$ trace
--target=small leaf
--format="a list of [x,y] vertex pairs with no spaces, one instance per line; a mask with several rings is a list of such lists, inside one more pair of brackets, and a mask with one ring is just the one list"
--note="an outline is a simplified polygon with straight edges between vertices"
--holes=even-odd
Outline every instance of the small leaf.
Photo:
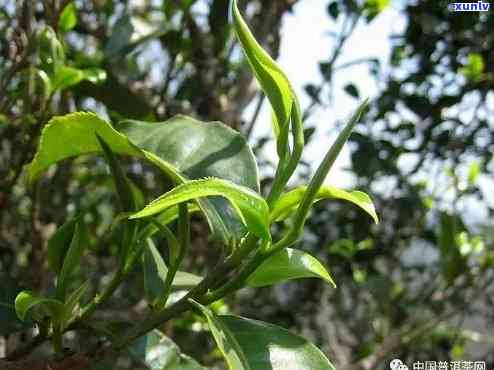
[[282,250],[271,256],[258,267],[255,271],[247,280],[247,285],[251,287],[258,287],[267,286],[293,279],[310,278],[321,278],[336,288],[336,285],[328,272],[322,264],[314,257],[309,254],[299,250],[288,248]]
[[84,79],[84,74],[82,70],[76,68],[65,66],[61,66],[55,73],[51,78],[52,84],[52,91],[63,90],[69,87],[76,85]]
[[335,21],[338,17],[340,12],[339,8],[339,4],[337,1],[333,1],[328,5],[327,10],[328,13]]
[[134,27],[132,24],[131,19],[128,15],[124,15],[116,21],[111,31],[111,34],[105,47],[105,55],[110,58],[115,57],[125,49],[129,45],[134,33]]
[[105,47],[104,52],[108,59],[119,59],[130,53],[138,46],[154,38],[157,38],[165,34],[167,30],[162,27],[157,27],[143,18],[135,17],[131,17],[128,15],[124,15],[120,18],[119,18],[112,28],[110,37]]
[[154,330],[135,341],[128,349],[129,352],[134,359],[151,370],[162,370],[173,364],[179,358],[179,350],[175,343],[157,330]]
[[[28,171],[29,181],[32,182],[45,170],[51,165],[68,158],[80,155],[102,151],[95,134],[96,133],[107,142],[115,153],[142,156],[141,152],[132,146],[129,141],[125,136],[114,130],[112,126],[92,113],[72,113],[67,115],[53,118],[50,121],[44,128],[42,132],[40,144],[37,152],[29,167]],[[60,145],[61,141],[65,145]]]
[[349,95],[356,99],[358,99],[360,98],[360,94],[358,89],[355,84],[351,83],[349,84],[347,84],[344,89]]
[[230,370],[275,370],[296,369],[325,370],[335,370],[335,368],[318,348],[303,338],[293,334],[283,328],[263,322],[234,316],[217,316],[207,308],[195,302],[191,302],[199,308],[208,320],[209,326],[219,348],[226,360]]
[[205,370],[196,361],[181,353],[179,347],[171,340],[158,330],[153,330],[144,336],[136,340],[128,349],[128,351],[134,360],[143,365],[150,370]]
[[[316,195],[314,202],[330,198],[349,201],[359,207],[371,216],[376,224],[379,222],[374,205],[370,197],[366,193],[359,191],[348,192],[338,188],[327,185],[322,185]],[[297,210],[299,204],[303,198],[308,187],[303,187],[299,187],[282,195],[272,211],[270,217],[272,221],[279,221],[285,219]]]
[[38,42],[39,55],[43,69],[50,75],[54,74],[64,65],[65,61],[65,55],[64,50],[62,45],[58,39],[56,33],[50,26],[46,26],[39,32],[37,40]]
[[171,286],[177,290],[188,290],[194,287],[202,281],[202,277],[193,274],[185,271],[177,271],[177,272]]
[[329,245],[328,248],[329,253],[336,254],[349,260],[352,260],[358,252],[373,249],[374,245],[373,241],[370,239],[366,239],[361,241],[357,243],[350,239],[340,239]]
[[366,0],[364,4],[364,12],[369,22],[373,19],[381,12],[390,4],[390,0]]
[[67,66],[62,66],[52,75],[51,80],[52,83],[51,86],[52,91],[63,90],[78,84],[83,80],[87,80],[94,84],[98,84],[106,80],[106,73],[104,70],[97,68],[80,69]]
[[65,6],[65,7],[60,15],[59,22],[58,24],[60,29],[64,32],[67,32],[73,29],[77,24],[77,10],[74,2],[70,2],[69,4]]
[[482,55],[477,53],[469,54],[467,63],[464,67],[460,68],[460,72],[468,79],[474,82],[476,82],[482,79],[485,68],[485,63],[484,59]]
[[40,305],[47,315],[53,318],[60,318],[63,311],[63,303],[57,300],[49,298],[34,295],[34,294],[28,291],[21,291],[17,296],[15,300],[15,310],[17,315],[20,319],[24,321],[29,310],[34,307]]
[[62,267],[65,255],[70,245],[70,243],[73,237],[75,226],[78,221],[77,217],[69,220],[65,222],[62,226],[58,228],[54,235],[52,236],[48,242],[47,252],[48,264],[52,271],[59,274]]
[[15,305],[15,301],[16,297],[21,290],[17,285],[16,281],[7,275],[0,273],[0,280],[2,286],[0,290],[0,336],[5,336],[30,328],[34,325],[30,320],[21,321],[16,314]]
[[76,225],[75,224],[74,234],[68,250],[64,258],[63,264],[57,281],[57,298],[63,301],[65,297],[68,281],[74,273],[79,265],[83,250],[88,246],[88,239],[86,227],[83,221],[78,221]]
[[238,8],[236,0],[232,0],[231,4],[233,17],[233,25],[245,55],[257,79],[270,102],[276,117],[274,130],[277,137],[281,133],[283,126],[287,130],[293,103],[292,88],[287,78],[284,73],[278,65],[263,49],[255,39],[242,17]]
[[317,103],[321,104],[320,96],[319,96],[321,92],[321,88],[320,88],[313,84],[308,84],[304,86],[305,91],[314,102]]
[[226,180],[211,178],[206,179],[189,181],[178,186],[152,202],[139,212],[129,218],[134,219],[152,216],[168,208],[184,202],[204,197],[213,196],[219,196],[224,197],[229,200],[237,212],[243,222],[251,232],[264,239],[270,240],[269,225],[268,226],[269,212],[267,204],[260,195],[248,188],[240,186]]
[[469,168],[468,177],[468,182],[470,185],[474,185],[477,181],[479,175],[481,171],[479,162],[475,161],[473,162],[472,162]]

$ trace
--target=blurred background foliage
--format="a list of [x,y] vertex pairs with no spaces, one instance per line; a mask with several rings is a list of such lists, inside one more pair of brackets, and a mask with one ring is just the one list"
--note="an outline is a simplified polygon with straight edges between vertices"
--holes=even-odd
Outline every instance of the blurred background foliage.
[[[316,207],[300,246],[326,262],[339,286],[335,290],[318,281],[294,282],[254,291],[246,289],[218,305],[218,310],[229,310],[294,329],[319,344],[339,369],[388,369],[388,360],[398,357],[405,362],[460,359],[486,361],[489,369],[494,363],[494,226],[491,219],[494,214],[494,90],[494,12],[459,14],[448,11],[448,1],[399,1],[405,23],[403,32],[390,37],[391,55],[385,66],[374,58],[340,63],[341,50],[358,26],[371,24],[390,4],[389,0],[326,0],[328,21],[339,28],[328,35],[328,57],[319,63],[322,82],[308,83],[304,92],[309,98],[305,110],[307,141],[322,130],[312,116],[317,108],[327,109],[326,128],[334,106],[335,77],[357,65],[367,65],[378,87],[378,94],[370,100],[370,109],[350,141],[351,161],[348,169],[355,187],[371,193],[382,221],[376,227],[356,210],[335,202],[323,202]],[[260,159],[263,192],[269,189],[275,155],[261,155],[272,139],[253,134],[255,125],[270,125],[259,118],[264,102],[228,26],[227,0],[18,0],[0,0],[0,297],[14,296],[20,285],[44,292],[53,288],[45,256],[47,240],[67,217],[82,211],[90,234],[90,251],[80,269],[94,282],[93,291],[105,282],[114,265],[118,232],[112,228],[113,217],[118,213],[105,160],[90,158],[71,160],[54,168],[33,188],[26,188],[23,169],[32,158],[40,133],[51,116],[79,110],[94,110],[116,124],[122,117],[159,122],[181,112],[205,120],[221,120],[248,137]],[[282,18],[298,7],[310,6],[310,0],[242,1],[244,15],[259,42],[276,58],[280,52]],[[190,316],[162,328],[189,354],[214,367],[219,356]],[[100,315],[100,319],[117,318],[131,320],[142,311],[142,273],[138,271]],[[207,246],[207,229],[200,218],[194,221],[194,246],[187,261],[191,272],[204,273],[219,256],[219,251]],[[144,164],[126,160],[129,176],[150,200],[171,186],[164,177]],[[0,310],[0,319],[9,321],[20,333],[0,339],[0,358],[31,336],[16,320]],[[358,84],[349,82],[343,92],[356,99],[362,99]],[[313,166],[308,158],[297,178],[308,178]],[[330,124],[337,129],[342,122],[335,121]]]

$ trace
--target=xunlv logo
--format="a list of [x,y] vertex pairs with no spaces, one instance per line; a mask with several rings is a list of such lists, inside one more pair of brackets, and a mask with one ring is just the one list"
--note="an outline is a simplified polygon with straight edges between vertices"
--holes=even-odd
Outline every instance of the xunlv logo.
[[481,1],[477,1],[479,2],[465,3],[453,3],[449,5],[450,10],[456,12],[472,12],[479,11],[484,12],[489,11],[490,7],[490,3]]

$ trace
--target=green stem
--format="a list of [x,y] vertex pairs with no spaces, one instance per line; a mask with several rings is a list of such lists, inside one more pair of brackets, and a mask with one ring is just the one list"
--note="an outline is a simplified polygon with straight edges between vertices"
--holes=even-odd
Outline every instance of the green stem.
[[167,241],[169,252],[169,257],[172,265],[178,259],[179,255],[180,244],[171,230],[167,226],[162,224],[154,218],[152,222],[158,229],[159,231],[163,233]]
[[290,232],[281,240],[272,247],[278,251],[294,243],[298,238],[302,232],[306,220],[310,209],[317,194],[338,156],[360,118],[367,105],[367,99],[357,110],[343,130],[338,136],[335,142],[325,156],[311,181],[295,215],[293,224]]
[[273,208],[283,191],[286,185],[292,176],[300,160],[304,146],[304,139],[302,117],[300,106],[297,98],[294,94],[293,100],[294,99],[291,116],[293,143],[294,147],[289,160],[285,165],[286,160],[280,161],[279,165],[276,172],[274,183],[268,196],[267,201],[271,208]]
[[72,322],[70,326],[74,325],[78,322],[80,322],[86,319],[92,315],[99,305],[105,302],[113,295],[116,290],[124,280],[126,276],[120,268],[115,274],[111,280],[100,295],[99,294],[94,297],[93,300],[82,309],[80,314],[77,319]]
[[53,334],[52,341],[55,353],[58,354],[62,353],[63,349],[62,337],[62,333],[59,326],[58,325],[53,327]]
[[83,321],[89,318],[95,311],[98,307],[112,297],[115,292],[128,275],[142,254],[144,248],[139,246],[136,247],[140,250],[132,255],[126,267],[122,266],[121,265],[101,294],[97,294],[92,300],[91,302],[81,309],[79,316],[73,319],[68,326],[68,330],[73,328]]
[[239,289],[243,287],[246,280],[272,253],[260,250],[255,254],[253,258],[244,265],[236,276],[218,289],[211,293],[206,294],[204,298],[201,303],[206,304],[206,305],[214,302]]
[[215,268],[195,287],[191,290],[181,299],[169,307],[153,314],[147,319],[131,328],[122,338],[114,343],[113,347],[118,350],[125,347],[139,337],[172,318],[190,309],[189,298],[200,302],[203,296],[208,292],[210,288],[216,286],[219,282],[224,281],[225,277],[232,271],[237,268],[247,255],[248,256],[257,246],[257,237],[249,233],[239,248],[230,256]]
[[179,267],[183,260],[190,246],[190,219],[186,202],[179,205],[179,217],[178,221],[179,237],[178,243],[180,247],[179,253],[175,260],[171,259],[172,263],[166,277],[165,284],[164,292],[162,297],[159,301],[157,307],[160,308],[164,308],[171,292],[172,284]]

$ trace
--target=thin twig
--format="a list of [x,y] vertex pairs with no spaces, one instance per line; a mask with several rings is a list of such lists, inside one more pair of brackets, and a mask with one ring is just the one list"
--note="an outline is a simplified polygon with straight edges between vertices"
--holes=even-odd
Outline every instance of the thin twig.
[[265,97],[265,96],[262,92],[261,94],[260,92],[258,101],[253,115],[245,131],[244,136],[248,139],[249,139],[252,133],[254,127],[256,123],[262,108]]

